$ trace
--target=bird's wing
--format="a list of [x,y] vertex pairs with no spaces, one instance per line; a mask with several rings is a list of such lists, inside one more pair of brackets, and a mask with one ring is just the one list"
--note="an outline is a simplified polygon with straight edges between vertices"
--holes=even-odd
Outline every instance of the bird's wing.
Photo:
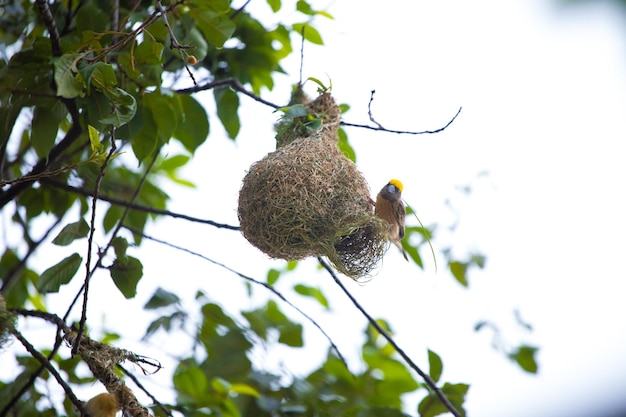
[[397,205],[396,213],[395,214],[397,223],[399,227],[399,237],[401,240],[404,236],[405,232],[404,228],[406,214],[404,205],[401,200],[398,202],[401,203]]

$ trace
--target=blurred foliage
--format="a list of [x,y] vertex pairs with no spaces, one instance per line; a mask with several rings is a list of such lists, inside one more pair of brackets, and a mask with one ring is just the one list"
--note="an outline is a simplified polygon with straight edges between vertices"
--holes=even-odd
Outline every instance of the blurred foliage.
[[[0,211],[22,237],[17,243],[3,234],[3,252],[0,258],[2,343],[20,331],[14,314],[26,307],[42,314],[48,312],[46,294],[62,292],[78,275],[86,261],[71,245],[91,245],[91,234],[96,228],[110,238],[108,245],[95,250],[91,265],[106,269],[124,298],[133,299],[143,275],[142,260],[129,254],[128,248],[142,245],[145,227],[167,208],[169,197],[158,184],[163,178],[191,188],[195,184],[178,176],[178,169],[192,163],[197,148],[206,146],[212,123],[221,123],[230,139],[236,140],[242,124],[238,114],[239,96],[230,79],[257,95],[274,87],[274,76],[283,72],[281,63],[303,39],[321,46],[324,38],[314,26],[315,19],[333,17],[304,0],[286,5],[280,0],[266,0],[272,12],[286,11],[298,21],[268,27],[242,7],[236,10],[229,0],[152,2],[141,0],[60,0],[49,3],[44,0],[4,0],[0,5]],[[371,327],[366,328],[359,372],[351,373],[333,349],[310,375],[297,376],[265,368],[262,363],[254,363],[252,350],[260,346],[304,349],[303,325],[289,317],[273,299],[235,317],[200,293],[195,306],[182,306],[179,295],[159,288],[143,308],[154,316],[142,339],[146,343],[159,332],[192,340],[193,350],[179,358],[170,387],[176,400],[166,406],[177,416],[405,416],[404,395],[420,391],[422,399],[416,412],[423,416],[436,416],[446,411],[437,397],[424,386]],[[0,413],[18,417],[35,416],[80,415],[68,397],[58,402],[59,387],[49,371],[32,355],[16,355],[16,377],[0,376]],[[72,356],[66,345],[51,346],[43,351],[71,389],[96,382],[78,356]],[[430,375],[461,413],[469,385],[442,381],[443,361],[434,351],[428,351]],[[471,267],[484,268],[485,257],[479,253],[460,260],[448,249],[443,251],[450,274],[466,288]],[[414,263],[423,269],[422,253],[436,229],[408,226],[406,249]],[[213,91],[217,113],[210,115],[191,93],[178,87],[196,82],[222,84]],[[505,353],[527,372],[536,372],[535,347],[521,345]],[[329,310],[329,300],[318,286],[295,284],[294,293]],[[292,273],[298,264],[291,262],[267,272],[266,285],[273,286],[285,273]],[[344,130],[340,130],[340,148],[353,162],[357,158]],[[91,223],[92,197],[97,191],[102,224]],[[176,155],[161,155],[161,146],[176,140],[184,151]],[[33,256],[51,247],[68,251],[57,259]],[[121,339],[115,331],[102,337],[103,344]],[[165,415],[160,406],[150,408],[155,415]],[[123,227],[133,232],[124,237],[118,234]],[[52,311],[60,317],[66,312]]]

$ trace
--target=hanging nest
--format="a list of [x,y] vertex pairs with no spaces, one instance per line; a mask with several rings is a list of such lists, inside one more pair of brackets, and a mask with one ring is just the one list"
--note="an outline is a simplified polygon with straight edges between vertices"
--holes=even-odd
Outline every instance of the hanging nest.
[[[244,179],[240,192],[238,214],[242,233],[249,242],[271,257],[289,260],[298,260],[311,256],[325,256],[341,272],[355,279],[363,277],[370,273],[387,250],[384,222],[374,215],[369,188],[365,180],[352,161],[346,158],[337,147],[337,132],[340,115],[338,107],[330,94],[323,93],[314,101],[305,104],[307,115],[280,122],[277,127],[277,150],[252,165]],[[314,132],[308,127],[311,121],[322,124]]]

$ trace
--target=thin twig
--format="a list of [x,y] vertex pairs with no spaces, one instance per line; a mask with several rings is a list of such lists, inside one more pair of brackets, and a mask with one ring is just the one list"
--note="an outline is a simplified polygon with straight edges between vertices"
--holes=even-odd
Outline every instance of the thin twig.
[[[4,405],[4,408],[0,409],[0,416],[5,416],[16,405],[19,400],[30,388],[35,382],[37,378],[45,368],[43,362],[29,377],[28,379],[20,389],[16,391],[12,398]],[[35,310],[15,309],[9,309],[10,312],[17,315],[37,317],[42,318],[56,324],[59,329],[63,329],[67,328],[66,324],[55,314]],[[63,341],[63,338],[59,336],[59,331],[57,331],[57,336],[53,348],[46,357],[48,361],[52,360],[58,351]]]
[[[112,233],[109,241],[105,247],[99,252],[98,259],[91,271],[92,276],[97,269],[101,267],[103,259],[112,245],[114,240],[122,227],[123,223],[131,208],[126,207]],[[156,160],[160,150],[160,148],[154,151],[155,152],[151,161],[133,194],[130,201],[132,203],[137,197],[144,183]],[[70,304],[63,318],[65,321],[85,288],[84,282],[83,284]]]
[[91,256],[93,245],[93,238],[95,231],[96,208],[100,186],[102,180],[109,163],[117,148],[115,142],[115,128],[112,126],[110,139],[111,143],[111,148],[101,166],[95,181],[93,195],[91,212],[90,227],[87,244],[87,252],[85,265],[86,271],[83,287],[84,286],[82,311],[76,338],[76,343],[72,350],[72,356],[77,353],[81,338],[83,334],[87,315],[87,306],[90,280],[92,275],[91,266]]
[[135,384],[138,388],[142,390],[154,403],[157,406],[168,416],[172,417],[171,411],[160,402],[156,398],[153,394],[152,394],[143,386],[135,375],[131,373],[125,368],[120,364],[118,363],[116,366],[123,371],[125,375],[129,377]]
[[0,187],[7,185],[12,185],[24,182],[32,182],[40,180],[44,178],[57,176],[61,174],[75,169],[87,163],[94,162],[90,160],[85,160],[51,171],[42,172],[37,174],[23,176],[8,180],[0,180]]
[[304,52],[305,40],[304,36],[306,25],[303,25],[301,30],[301,34],[302,40],[301,39],[300,60],[299,77],[299,81],[298,85],[301,86],[302,84],[303,74],[304,56]]
[[128,226],[124,226],[125,228],[134,233],[138,233],[144,238],[170,247],[174,249],[182,251],[205,260],[230,272],[249,282],[262,286],[271,292],[294,309],[313,324],[328,340],[332,348],[337,354],[339,358],[348,370],[347,362],[331,338],[315,320],[298,307],[292,303],[280,292],[268,284],[264,282],[255,279],[237,271],[221,263],[194,251],[148,235],[134,228]]
[[413,361],[397,344],[393,339],[363,307],[358,302],[341,282],[332,268],[319,256],[318,260],[323,267],[329,273],[336,283],[360,312],[364,315],[369,322],[394,348],[407,364],[421,376],[429,387],[433,390],[444,405],[455,417],[462,417],[458,410],[454,407],[442,391],[437,386],[435,382],[431,379],[429,375],[422,371]]
[[[125,200],[100,194],[98,198],[111,204],[129,208],[133,210],[159,215],[183,219],[188,221],[210,225],[216,227],[235,231],[240,230],[240,226],[231,225],[217,222],[207,219],[203,219],[191,216],[181,213],[173,212],[168,210],[160,209],[129,202]],[[78,194],[88,196],[93,196],[92,191],[84,188],[76,187],[54,180],[44,180],[45,183],[64,190]]]
[[177,93],[182,94],[189,94],[201,91],[220,88],[229,87],[250,97],[256,101],[276,109],[283,107],[268,101],[253,93],[245,89],[241,83],[236,78],[228,78],[220,80],[214,81],[205,84],[187,88],[176,90]]
[[24,338],[20,332],[14,329],[10,329],[11,333],[19,340],[29,353],[47,369],[54,377],[59,384],[63,389],[70,400],[83,415],[90,415],[85,408],[83,404],[76,396],[68,384],[64,381],[62,376],[58,372],[52,365],[49,360],[45,357],[30,344],[27,339]]
[[438,133],[444,130],[451,125],[460,113],[463,107],[460,107],[457,112],[451,120],[444,126],[435,130],[419,131],[413,131],[395,130],[383,128],[379,125],[378,126],[374,126],[359,124],[355,124],[343,121],[340,122],[341,125],[354,127],[363,128],[376,131],[382,131],[390,133],[403,134],[415,135],[426,134],[433,134]]
[[[90,58],[88,61],[93,63],[99,61],[112,52],[117,49],[122,48],[133,40],[147,27],[154,23],[160,17],[160,10],[154,10],[150,16],[131,32],[127,34],[120,40],[114,43],[110,47],[106,48],[98,55],[93,58]],[[183,2],[183,0],[178,0],[167,7],[167,11],[173,10]]]
[[252,0],[247,0],[240,8],[236,10],[230,15],[230,19],[232,20],[236,18],[238,14],[240,14],[251,1]]
[[167,18],[167,11],[163,7],[160,0],[156,1],[156,8],[161,14],[161,16],[168,31],[170,38],[170,49],[177,49],[184,66],[188,74],[192,80],[194,85],[198,85],[197,84],[196,80],[188,65],[187,61],[183,55],[183,51],[192,47],[187,45],[180,44],[177,39],[171,27]]
[[370,121],[383,130],[386,130],[383,126],[374,119],[371,108],[372,103],[374,98],[375,90],[371,90],[371,94],[370,99],[368,105],[368,114]]

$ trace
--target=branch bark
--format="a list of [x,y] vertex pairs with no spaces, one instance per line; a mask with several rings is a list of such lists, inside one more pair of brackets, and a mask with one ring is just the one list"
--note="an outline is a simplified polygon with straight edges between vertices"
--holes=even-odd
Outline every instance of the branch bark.
[[415,363],[393,339],[363,307],[358,302],[341,282],[335,272],[322,258],[318,257],[318,260],[322,266],[331,276],[337,284],[348,297],[355,306],[366,318],[369,322],[394,348],[403,359],[419,376],[423,378],[429,388],[433,390],[444,405],[455,417],[462,417],[461,413],[456,409],[441,390],[437,386],[430,376],[419,368]]

